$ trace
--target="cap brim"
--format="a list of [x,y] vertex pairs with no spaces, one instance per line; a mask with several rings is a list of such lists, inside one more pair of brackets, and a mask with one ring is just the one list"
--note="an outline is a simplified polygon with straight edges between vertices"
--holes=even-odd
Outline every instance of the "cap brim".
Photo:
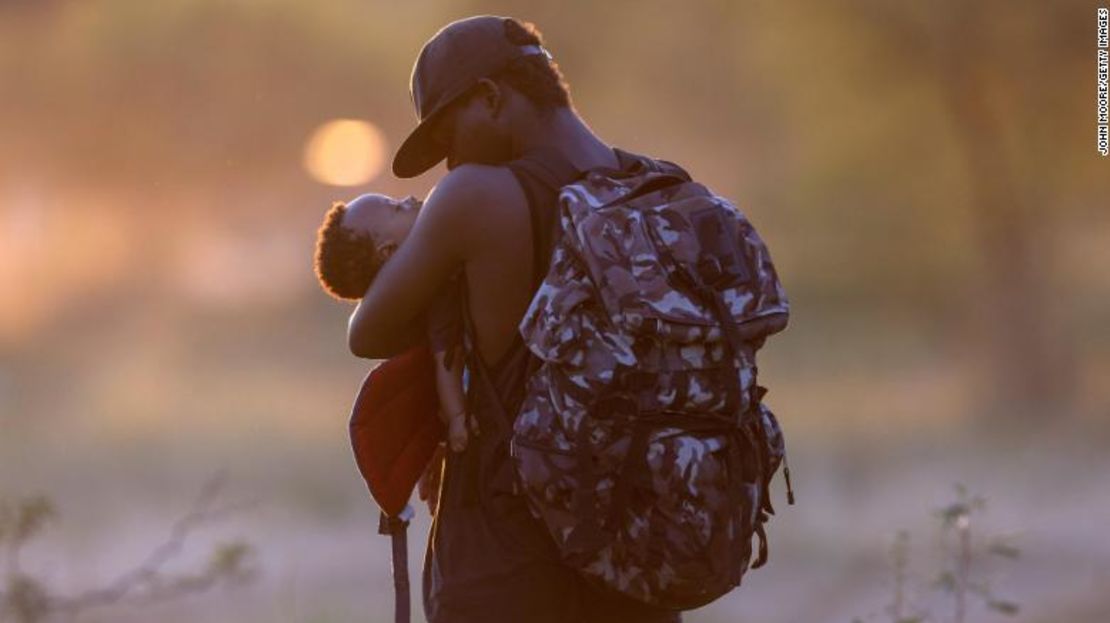
[[435,166],[447,156],[447,146],[433,139],[432,131],[433,123],[439,111],[435,112],[426,119],[422,120],[403,142],[393,158],[392,167],[393,174],[400,178],[409,178],[418,176]]

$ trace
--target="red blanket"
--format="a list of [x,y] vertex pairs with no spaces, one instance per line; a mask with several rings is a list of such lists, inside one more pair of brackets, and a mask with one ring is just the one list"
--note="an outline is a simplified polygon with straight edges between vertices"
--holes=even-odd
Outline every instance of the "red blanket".
[[354,402],[349,426],[352,445],[357,465],[373,497],[383,512],[390,517],[397,517],[405,507],[417,482],[423,473],[438,445],[445,437],[445,427],[437,415],[438,403],[435,376],[435,362],[427,345],[421,345],[385,361],[368,374]]

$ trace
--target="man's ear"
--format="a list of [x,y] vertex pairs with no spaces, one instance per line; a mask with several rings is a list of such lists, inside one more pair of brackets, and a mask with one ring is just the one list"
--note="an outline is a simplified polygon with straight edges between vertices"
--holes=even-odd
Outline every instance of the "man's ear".
[[479,90],[479,97],[489,110],[492,117],[496,117],[504,107],[506,94],[503,88],[490,78],[482,78],[478,80]]

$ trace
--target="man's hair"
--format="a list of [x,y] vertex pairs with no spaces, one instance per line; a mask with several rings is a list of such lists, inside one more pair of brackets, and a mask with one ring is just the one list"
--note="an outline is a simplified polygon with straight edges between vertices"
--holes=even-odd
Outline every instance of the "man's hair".
[[317,234],[314,261],[315,274],[323,289],[334,298],[341,300],[357,300],[362,298],[384,262],[377,250],[376,240],[368,233],[360,233],[342,225],[343,218],[347,211],[347,205],[342,202],[335,202],[326,214]]
[[[557,63],[543,55],[530,55],[515,59],[506,67],[492,77],[503,82],[522,94],[542,112],[548,112],[560,107],[568,107],[572,105],[568,86]],[[534,24],[508,17],[504,22],[506,36],[513,44],[543,46],[542,34]]]

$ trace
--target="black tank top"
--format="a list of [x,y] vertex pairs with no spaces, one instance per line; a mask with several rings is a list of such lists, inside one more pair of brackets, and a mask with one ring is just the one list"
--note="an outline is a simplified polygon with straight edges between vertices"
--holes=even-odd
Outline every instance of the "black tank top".
[[[559,230],[557,196],[561,187],[573,181],[581,173],[559,153],[549,149],[539,149],[506,164],[523,189],[529,210],[532,248],[530,295],[535,293],[546,274]],[[509,347],[492,366],[487,366],[474,346],[477,340],[473,325],[468,317],[469,305],[466,298],[468,292],[463,295],[464,325],[467,336],[468,359],[471,377],[471,386],[476,388],[476,393],[482,393],[481,377],[476,375],[487,374],[486,378],[492,381],[506,413],[512,414],[522,398],[523,382],[536,365],[519,332],[515,332]]]
[[[465,282],[460,289],[468,373],[467,408],[478,419],[480,434],[472,437],[462,453],[447,453],[436,512],[424,561],[423,591],[426,611],[479,598],[479,588],[540,561],[555,561],[556,553],[544,526],[532,517],[523,498],[514,492],[512,469],[508,448],[509,419],[523,400],[524,382],[536,363],[517,331],[507,351],[488,368],[475,347],[473,324],[469,315],[468,288]],[[570,163],[557,154],[542,149],[506,164],[523,189],[530,213],[532,245],[532,292],[537,288],[545,275],[557,230],[557,191],[579,174]]]
[[[447,452],[435,515],[424,560],[423,593],[425,611],[432,620],[436,613],[488,606],[492,591],[505,591],[510,578],[520,586],[535,587],[574,582],[574,571],[559,562],[555,546],[545,526],[532,516],[523,496],[515,492],[515,478],[508,444],[513,418],[523,399],[526,380],[539,364],[517,331],[508,350],[491,366],[486,365],[477,349],[473,324],[469,315],[468,288],[465,282],[460,289],[465,340],[464,347],[468,371],[467,408],[477,419],[481,430],[461,453]],[[557,191],[581,174],[558,153],[540,149],[504,165],[515,175],[527,199],[532,229],[532,294],[546,274],[558,231]],[[623,168],[634,156],[619,149],[615,151]]]

